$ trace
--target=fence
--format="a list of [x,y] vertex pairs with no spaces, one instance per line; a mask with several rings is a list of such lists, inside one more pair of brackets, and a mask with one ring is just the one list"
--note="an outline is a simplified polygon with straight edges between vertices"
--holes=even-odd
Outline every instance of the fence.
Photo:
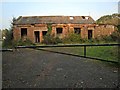
[[[31,48],[38,49],[39,47],[39,50],[47,51],[57,53],[69,55],[80,57],[88,58],[93,59],[104,61],[108,62],[117,63],[119,62],[115,61],[111,61],[103,59],[93,57],[87,56],[87,52],[86,54],[87,49],[85,48],[92,46],[92,47],[97,46],[102,46],[106,47],[113,46],[118,46],[119,48],[120,44],[90,44],[92,45],[88,44],[83,44],[85,45],[81,44],[76,44],[72,45],[74,44],[70,45],[72,44],[68,44],[66,45],[47,45],[33,46],[19,46],[15,47],[16,49],[19,48]],[[51,47],[83,47],[84,48],[83,51],[84,52],[83,56],[81,55],[76,55],[68,53],[60,52],[49,50],[41,49],[44,48],[50,48]]]

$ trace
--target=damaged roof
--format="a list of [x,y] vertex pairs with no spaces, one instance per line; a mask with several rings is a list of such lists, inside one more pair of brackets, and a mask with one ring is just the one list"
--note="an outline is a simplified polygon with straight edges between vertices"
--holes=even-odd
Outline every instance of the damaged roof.
[[15,22],[14,20],[14,25],[18,25],[29,24],[45,24],[49,23],[56,24],[69,24],[67,23],[76,24],[92,24],[96,22],[89,16],[22,16],[18,17],[18,18]]

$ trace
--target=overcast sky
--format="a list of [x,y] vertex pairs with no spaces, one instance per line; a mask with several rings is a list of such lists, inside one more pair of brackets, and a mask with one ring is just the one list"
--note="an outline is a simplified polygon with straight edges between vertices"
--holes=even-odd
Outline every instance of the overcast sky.
[[120,0],[101,0],[98,2],[94,0],[83,0],[85,1],[77,0],[46,0],[42,1],[42,0],[10,0],[5,0],[0,3],[2,15],[2,17],[0,17],[0,29],[9,28],[10,25],[10,21],[12,20],[12,17],[14,17],[18,18],[20,16],[37,16],[60,15],[77,16],[81,16],[85,15],[86,16],[90,15],[94,20],[96,20],[102,16],[105,15],[116,13],[118,13],[118,1]]

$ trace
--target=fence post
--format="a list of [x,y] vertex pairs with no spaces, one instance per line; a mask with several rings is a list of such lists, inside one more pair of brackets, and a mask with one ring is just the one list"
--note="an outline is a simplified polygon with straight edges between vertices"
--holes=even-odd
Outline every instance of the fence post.
[[86,46],[84,46],[84,57],[86,57]]

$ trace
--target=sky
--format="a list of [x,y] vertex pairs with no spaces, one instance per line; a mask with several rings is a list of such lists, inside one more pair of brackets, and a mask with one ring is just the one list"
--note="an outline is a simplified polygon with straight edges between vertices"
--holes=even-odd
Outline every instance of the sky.
[[90,15],[94,20],[96,20],[102,16],[105,15],[110,15],[114,13],[118,13],[118,1],[120,0],[101,0],[98,2],[94,0],[58,0],[60,1],[56,0],[3,0],[5,1],[0,1],[0,12],[2,12],[2,14],[0,18],[0,29],[10,28],[10,23],[13,17],[18,18],[20,16],[43,16],[56,15],[73,16],[86,16]]

